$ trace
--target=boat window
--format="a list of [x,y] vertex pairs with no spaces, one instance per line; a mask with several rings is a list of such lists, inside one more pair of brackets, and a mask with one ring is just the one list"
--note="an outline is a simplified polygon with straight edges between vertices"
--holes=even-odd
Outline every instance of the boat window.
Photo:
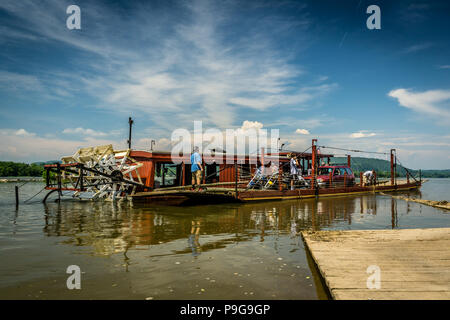
[[341,172],[339,168],[335,168],[334,173],[335,176],[341,175]]
[[181,173],[181,166],[171,163],[162,163],[158,162],[160,163],[156,163],[155,169],[154,184],[154,188],[168,187],[173,186],[178,186],[179,184]]
[[220,166],[216,164],[211,164],[209,165],[205,165],[206,171],[206,175],[205,182],[208,183],[215,183],[219,182],[219,174]]

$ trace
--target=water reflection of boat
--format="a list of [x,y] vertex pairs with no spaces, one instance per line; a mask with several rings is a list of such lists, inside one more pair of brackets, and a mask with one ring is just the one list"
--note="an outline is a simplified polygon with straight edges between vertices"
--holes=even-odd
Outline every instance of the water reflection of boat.
[[[108,203],[95,203],[65,202],[45,206],[46,211],[44,233],[48,236],[66,237],[63,243],[80,247],[90,246],[93,254],[107,256],[119,253],[125,253],[132,248],[150,250],[154,256],[158,255],[156,248],[161,245],[173,245],[170,254],[192,254],[197,257],[202,252],[223,248],[232,243],[244,242],[259,237],[262,242],[267,236],[280,233],[295,236],[302,230],[309,229],[317,230],[331,228],[337,225],[341,227],[350,226],[365,215],[374,216],[379,210],[391,212],[392,216],[391,223],[393,228],[398,227],[397,200],[393,198],[378,198],[373,195],[360,195],[343,198],[307,199],[302,201],[264,202],[239,204],[231,206],[215,206],[211,208],[203,206],[183,208],[183,213],[172,207],[159,207],[155,211],[145,206]],[[204,239],[203,235],[214,235]],[[407,203],[406,210],[411,205]]]

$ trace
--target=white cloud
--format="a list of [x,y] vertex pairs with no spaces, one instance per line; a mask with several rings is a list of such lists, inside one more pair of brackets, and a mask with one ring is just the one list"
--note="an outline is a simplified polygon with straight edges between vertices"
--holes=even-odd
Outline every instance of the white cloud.
[[67,140],[57,137],[44,137],[30,133],[23,129],[16,130],[8,129],[0,129],[0,149],[4,151],[0,155],[0,160],[17,161],[43,161],[60,159],[61,157],[74,154],[79,148],[102,145],[111,144],[118,149],[125,148],[125,139],[121,142],[105,139],[101,139],[97,137],[84,137],[84,139],[74,140]]
[[305,135],[309,135],[310,133],[308,130],[304,129],[297,129],[295,132],[299,134]]
[[360,131],[358,132],[357,132],[350,134],[350,137],[353,138],[358,139],[356,138],[361,138],[372,137],[376,135],[375,133],[371,133],[364,131]]
[[26,130],[22,128],[20,129],[16,131],[15,130],[15,135],[20,136],[34,136],[35,134],[36,133],[31,133],[26,131]]
[[450,121],[450,114],[448,101],[450,98],[450,90],[430,90],[422,92],[413,92],[411,89],[402,89],[391,90],[388,94],[389,96],[397,99],[400,105],[419,113],[431,116],[438,120],[439,123],[448,124]]
[[450,69],[450,65],[442,65],[438,67],[441,69]]
[[103,132],[94,130],[92,129],[87,129],[80,127],[76,128],[68,128],[64,129],[62,133],[67,134],[77,134],[87,136],[106,136],[107,134]]
[[258,129],[256,130],[263,128],[263,124],[257,121],[251,121],[245,120],[242,125],[241,128],[243,130],[254,129]]

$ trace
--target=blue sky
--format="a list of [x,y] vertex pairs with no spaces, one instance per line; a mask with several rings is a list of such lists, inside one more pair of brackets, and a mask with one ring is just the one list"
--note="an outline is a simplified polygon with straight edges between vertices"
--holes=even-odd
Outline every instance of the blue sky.
[[[289,149],[305,150],[312,138],[318,138],[321,145],[383,152],[395,147],[403,164],[412,168],[450,169],[450,4],[445,1],[217,1],[15,1],[1,0],[0,7],[0,159],[27,162],[54,159],[75,152],[78,147],[112,143],[118,148],[126,145],[128,115],[135,119],[134,146],[148,149],[152,139],[157,140],[157,149],[168,149],[172,130],[179,128],[193,130],[193,120],[202,120],[205,128],[240,128],[246,120],[259,127],[280,129],[281,140],[289,142]],[[370,30],[366,28],[367,6],[377,4],[381,10],[381,30]],[[68,30],[66,9],[71,3],[81,7],[81,30]]]

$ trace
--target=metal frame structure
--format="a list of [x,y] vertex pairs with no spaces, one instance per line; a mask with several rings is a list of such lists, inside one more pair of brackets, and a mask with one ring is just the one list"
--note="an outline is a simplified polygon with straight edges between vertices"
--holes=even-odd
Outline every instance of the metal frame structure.
[[[62,163],[54,164],[45,166],[46,174],[46,190],[58,191],[60,197],[62,191],[73,191],[72,197],[77,198],[85,198],[93,200],[98,199],[112,200],[123,199],[127,196],[135,193],[138,187],[145,188],[138,170],[143,164],[130,157],[131,150],[115,151],[111,145],[86,148],[79,149],[73,156],[62,158]],[[56,176],[56,182],[52,182],[52,176]]]

